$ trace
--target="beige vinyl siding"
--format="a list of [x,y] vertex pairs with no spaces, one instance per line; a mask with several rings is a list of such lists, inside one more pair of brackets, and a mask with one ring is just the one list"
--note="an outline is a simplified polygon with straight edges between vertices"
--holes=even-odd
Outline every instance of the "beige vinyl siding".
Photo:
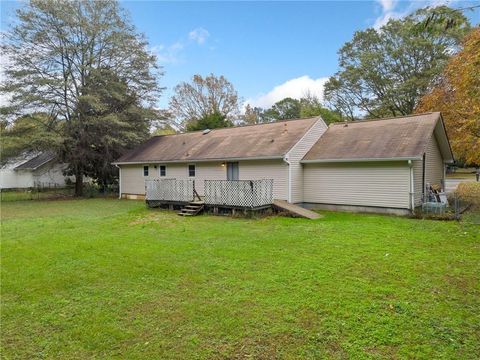
[[[190,179],[195,180],[195,187],[200,196],[204,196],[204,180],[226,180],[226,166],[222,166],[222,162],[202,162],[196,163],[192,162],[196,167],[196,177],[188,177],[188,163],[149,164],[149,177],[143,177],[143,165],[121,165],[121,190],[123,194],[132,194],[145,195],[145,180],[150,179],[159,179],[159,165],[166,165],[166,174],[165,178],[186,179]],[[274,179],[274,198],[287,200],[287,188],[288,166],[281,160],[253,160],[251,161],[239,161],[239,180],[246,180],[269,179]],[[153,167],[157,164],[157,170]]]
[[414,160],[413,163],[413,172],[414,192],[415,206],[417,206],[421,205],[422,195],[423,186],[422,182],[423,178],[423,161],[421,160]]
[[396,162],[363,162],[320,164],[304,164],[304,202],[313,203],[364,206],[408,209],[410,201],[410,169],[406,160]]
[[[433,134],[428,143],[425,154],[425,184],[436,185],[442,185],[444,178],[444,163],[438,144],[434,135]],[[413,160],[414,179],[415,199],[415,206],[421,205],[423,185],[422,181],[423,179],[423,160]]]
[[[204,187],[204,180],[226,180],[226,169],[221,162],[209,162],[195,163],[187,163],[149,164],[149,177],[143,176],[143,165],[121,165],[121,192],[127,194],[145,194],[145,180],[152,179],[159,179],[159,165],[166,165],[166,176],[162,178],[188,179],[195,180],[195,188],[200,195],[203,195]],[[196,166],[196,177],[188,177],[188,165],[193,164]],[[157,166],[156,170],[153,166]]]
[[432,136],[428,144],[426,152],[425,165],[425,181],[431,185],[442,185],[444,176],[444,165],[442,157],[435,136]]
[[290,197],[289,201],[293,203],[298,203],[303,201],[303,167],[300,162],[306,154],[326,130],[327,126],[324,121],[320,118],[308,131],[292,149],[287,153],[286,157],[289,163],[289,181],[288,185],[290,188]]
[[274,199],[288,200],[288,191],[287,187],[288,183],[288,165],[282,160],[254,160],[250,161],[239,161],[239,180],[249,180],[272,179],[274,180]]

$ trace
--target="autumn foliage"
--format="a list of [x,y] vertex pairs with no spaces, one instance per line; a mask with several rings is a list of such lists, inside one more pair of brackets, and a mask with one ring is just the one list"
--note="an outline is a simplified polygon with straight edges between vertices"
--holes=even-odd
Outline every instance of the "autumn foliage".
[[422,98],[415,112],[441,111],[446,125],[448,135],[456,158],[470,164],[480,165],[480,27],[476,27],[465,38],[462,50],[450,59],[444,71],[441,83]]

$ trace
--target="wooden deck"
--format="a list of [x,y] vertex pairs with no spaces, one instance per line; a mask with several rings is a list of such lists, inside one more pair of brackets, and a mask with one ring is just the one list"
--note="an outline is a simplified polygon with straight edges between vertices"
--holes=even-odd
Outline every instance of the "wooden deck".
[[323,217],[323,216],[317,213],[301,207],[287,202],[288,201],[280,200],[274,200],[273,202],[273,206],[282,211],[286,211],[294,216],[306,218],[311,219],[318,219]]

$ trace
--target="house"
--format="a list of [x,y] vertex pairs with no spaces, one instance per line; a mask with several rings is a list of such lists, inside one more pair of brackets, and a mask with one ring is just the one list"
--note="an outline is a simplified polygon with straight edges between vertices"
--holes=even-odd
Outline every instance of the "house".
[[9,188],[28,188],[40,185],[45,186],[65,186],[65,176],[62,174],[66,166],[58,161],[54,152],[49,151],[43,152],[26,152],[16,157],[8,159],[4,165],[0,169],[0,188],[4,189]]
[[426,184],[444,185],[445,165],[454,161],[440,112],[402,117],[332,124],[328,128],[320,117],[238,127],[202,131],[154,137],[114,162],[120,168],[120,196],[126,198],[144,198],[146,180],[164,179],[193,180],[195,191],[201,196],[205,196],[205,185],[215,180],[227,181],[273,179],[273,198],[283,200],[310,208],[323,208],[383,212],[407,213],[420,204]]
[[439,112],[402,117],[332,124],[329,128],[307,153],[302,160],[304,175],[304,196],[303,201],[307,207],[354,210],[405,213],[420,205],[427,184],[444,186],[446,164],[453,163],[454,159],[441,115]]

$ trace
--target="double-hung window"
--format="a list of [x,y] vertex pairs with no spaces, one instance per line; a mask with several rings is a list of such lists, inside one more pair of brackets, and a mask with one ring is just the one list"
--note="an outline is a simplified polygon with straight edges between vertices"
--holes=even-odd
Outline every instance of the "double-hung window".
[[143,175],[145,176],[149,176],[149,166],[147,165],[148,166],[144,166],[143,169]]
[[166,175],[166,166],[164,165],[160,165],[159,170],[160,173],[160,177],[165,177]]
[[188,165],[188,173],[189,177],[195,177],[196,174],[196,170],[195,165]]

